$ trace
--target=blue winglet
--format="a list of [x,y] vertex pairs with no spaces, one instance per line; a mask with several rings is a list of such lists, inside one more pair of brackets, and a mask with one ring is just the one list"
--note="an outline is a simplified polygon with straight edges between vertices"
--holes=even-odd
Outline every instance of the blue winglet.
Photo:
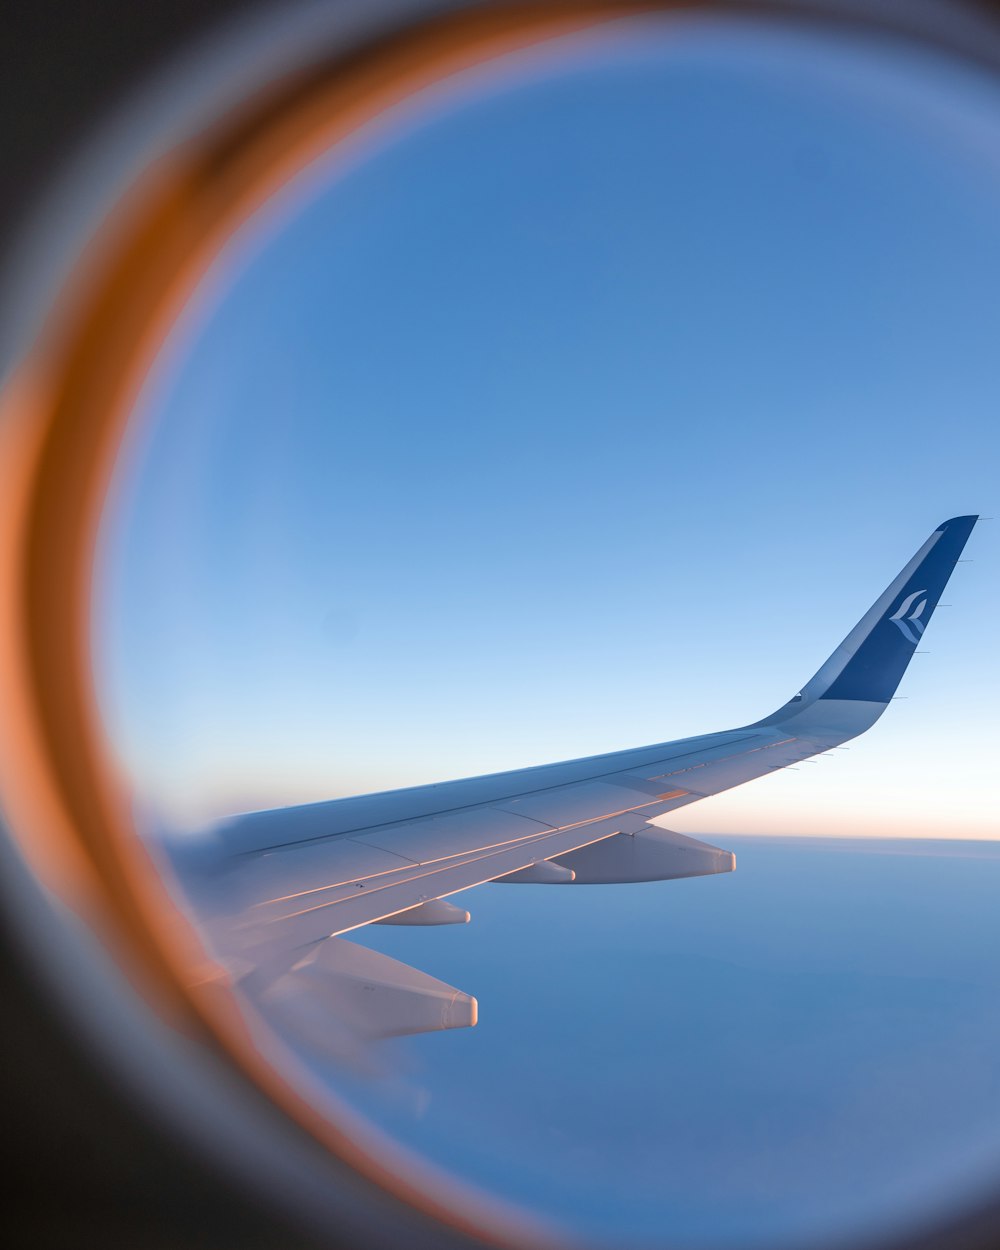
[[[768,725],[800,717],[809,708],[830,707],[834,701],[886,706],[893,696],[975,524],[978,516],[963,516],[950,519],[938,527],[798,695],[757,725]],[[877,719],[878,711],[873,708],[869,723]]]
[[931,536],[929,548],[906,579],[902,587],[896,589],[884,611],[838,675],[820,698],[888,702],[894,694],[976,522],[978,516],[964,516],[945,521]]

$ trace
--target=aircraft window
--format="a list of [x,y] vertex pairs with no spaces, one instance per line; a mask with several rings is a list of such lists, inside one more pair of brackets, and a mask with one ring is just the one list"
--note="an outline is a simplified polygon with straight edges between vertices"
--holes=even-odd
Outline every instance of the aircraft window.
[[[953,557],[962,610],[936,622],[935,664],[906,674],[911,703],[889,704],[882,730],[841,756],[849,718],[879,699],[793,696],[795,722],[769,724],[774,692],[815,670],[947,510],[969,512],[990,496],[998,445],[994,340],[1000,273],[1000,78],[942,48],[853,27],[729,13],[642,14],[536,32],[393,93],[350,124],[269,146],[261,191],[231,188],[203,213],[212,244],[150,323],[156,340],[107,463],[89,604],[89,673],[110,777],[193,940],[189,984],[217,981],[238,1016],[252,1073],[275,1072],[301,1114],[338,1127],[360,1171],[395,1173],[405,1196],[459,1225],[521,1243],[726,1248],[898,1239],[982,1198],[1000,1167],[1000,977],[994,965],[1000,862],[988,791],[955,738],[937,733],[976,674],[990,670],[983,580]],[[911,780],[932,767],[964,785],[932,802]],[[997,741],[984,713],[963,740]],[[798,572],[782,587],[769,571],[792,561]]]

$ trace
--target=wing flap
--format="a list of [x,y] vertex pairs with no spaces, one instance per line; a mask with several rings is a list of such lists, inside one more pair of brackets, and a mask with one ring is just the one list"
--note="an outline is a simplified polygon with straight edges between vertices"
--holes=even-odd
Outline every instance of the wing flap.
[[658,805],[659,794],[652,796],[639,790],[631,790],[625,782],[615,785],[601,781],[583,783],[540,792],[509,800],[504,805],[503,810],[526,816],[554,828],[642,808],[652,808]]

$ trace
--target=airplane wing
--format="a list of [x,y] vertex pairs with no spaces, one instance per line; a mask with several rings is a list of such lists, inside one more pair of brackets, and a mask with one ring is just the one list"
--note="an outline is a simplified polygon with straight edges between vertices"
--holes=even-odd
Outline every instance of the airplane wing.
[[246,992],[281,1017],[305,1043],[330,1050],[331,1022],[358,1040],[476,1023],[476,1000],[404,964],[337,937],[370,923],[419,925],[466,922],[470,915],[447,901],[449,896],[484,882],[582,884],[668,879],[732,871],[734,855],[650,823],[687,805],[834,747],[867,730],[886,709],[978,518],[956,517],[938,527],[801,691],[770,716],[743,727],[619,752],[451,782],[237,816],[217,825],[210,837],[173,860],[217,952]]

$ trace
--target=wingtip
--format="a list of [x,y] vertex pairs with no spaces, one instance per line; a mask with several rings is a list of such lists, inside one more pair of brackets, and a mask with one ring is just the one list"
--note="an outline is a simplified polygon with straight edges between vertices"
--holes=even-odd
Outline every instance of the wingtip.
[[967,526],[970,530],[979,519],[979,514],[970,514],[953,517],[941,523],[937,528],[937,532],[943,532],[953,527],[961,525]]

